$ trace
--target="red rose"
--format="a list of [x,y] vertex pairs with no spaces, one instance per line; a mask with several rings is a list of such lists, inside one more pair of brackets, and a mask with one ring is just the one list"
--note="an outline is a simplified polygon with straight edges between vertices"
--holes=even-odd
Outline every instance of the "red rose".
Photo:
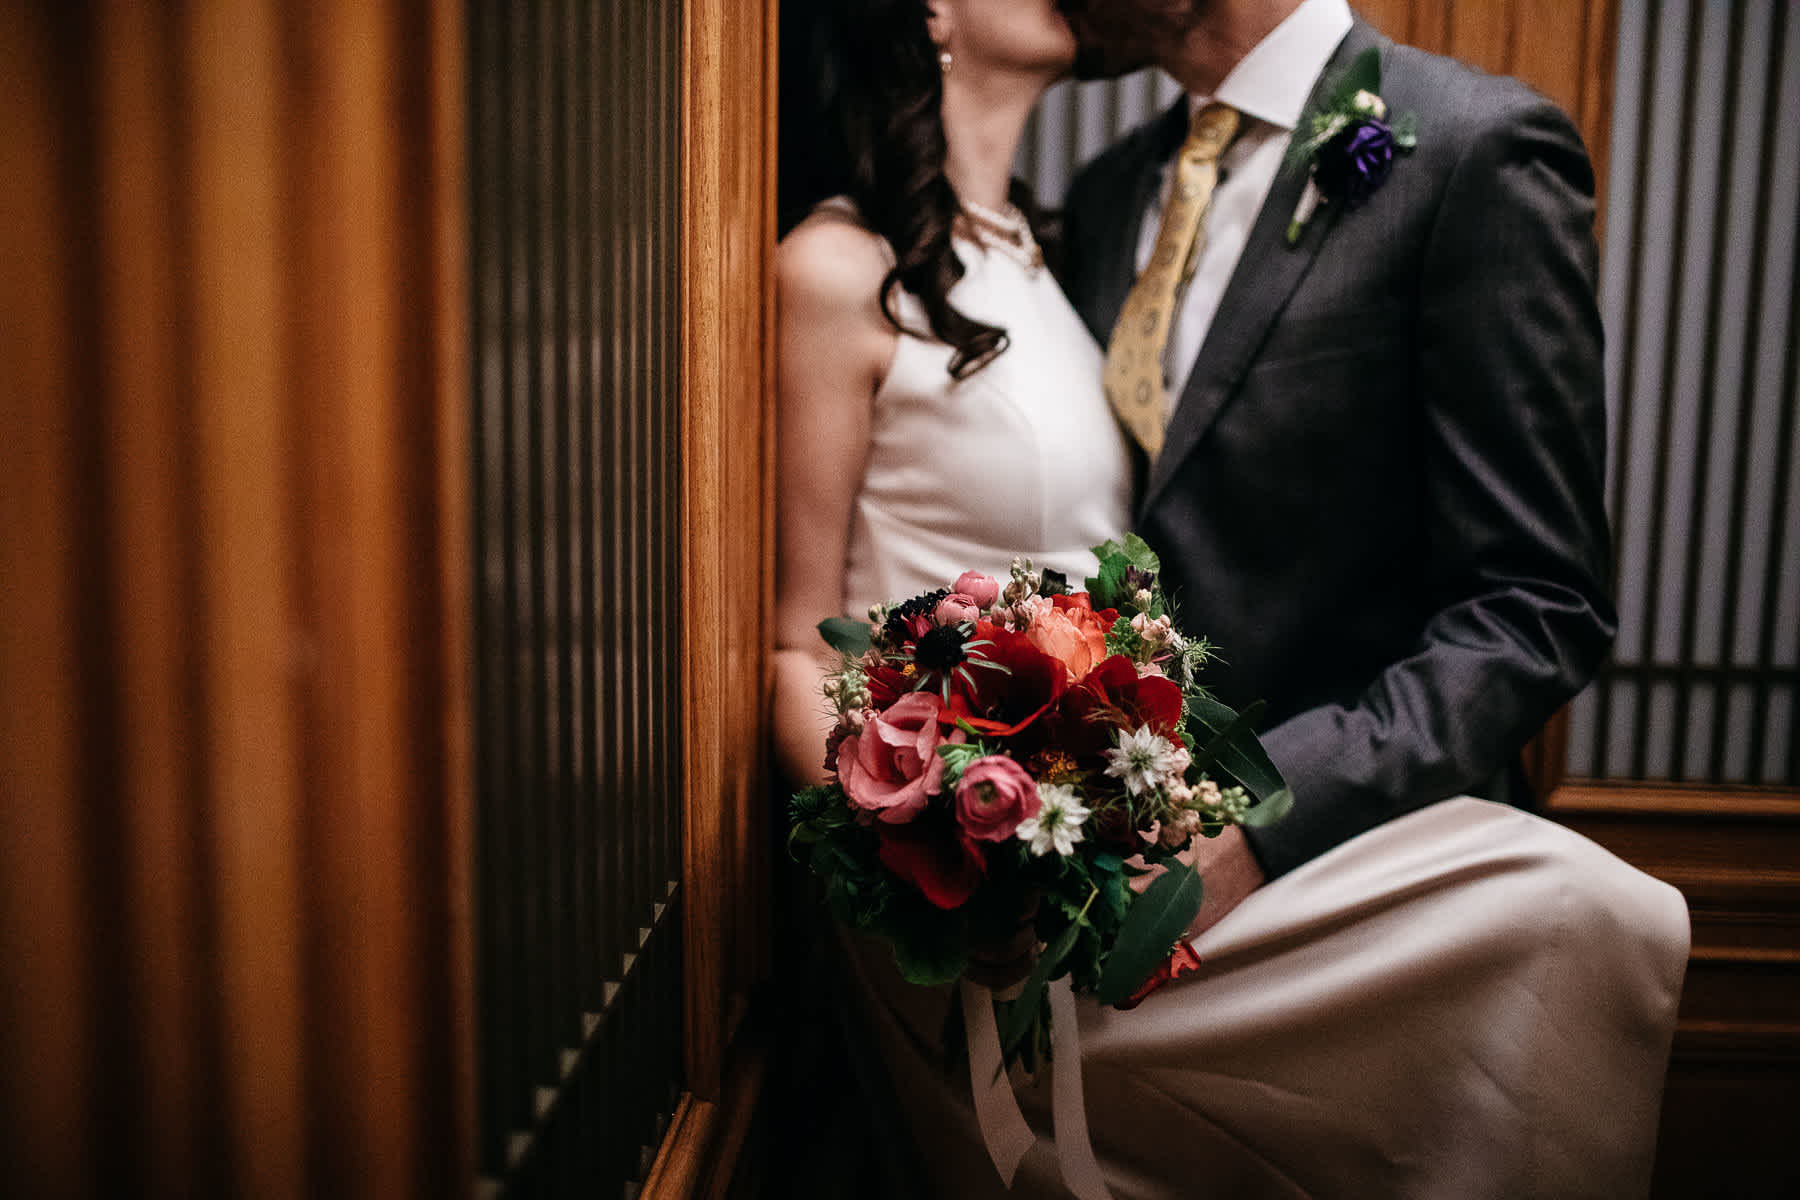
[[962,830],[934,833],[912,825],[882,828],[878,859],[887,869],[919,890],[929,902],[942,909],[953,910],[964,904],[979,885],[985,870],[985,863],[978,844]]
[[1035,781],[1015,760],[1001,755],[988,755],[972,762],[965,769],[958,783],[956,794],[957,817],[968,836],[987,841],[1002,841],[1013,836],[1022,821],[1038,814],[1042,804]]

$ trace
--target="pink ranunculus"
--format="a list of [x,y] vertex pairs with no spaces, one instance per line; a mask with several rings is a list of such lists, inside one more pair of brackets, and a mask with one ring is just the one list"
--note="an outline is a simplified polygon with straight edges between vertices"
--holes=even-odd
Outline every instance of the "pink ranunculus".
[[968,597],[978,608],[985,610],[991,607],[997,600],[1000,594],[1000,585],[994,578],[972,571],[968,571],[959,576],[954,582],[952,590]]
[[1001,755],[989,755],[972,761],[963,773],[956,790],[956,811],[963,829],[970,837],[990,841],[1002,841],[1013,836],[1022,821],[1038,815],[1042,803],[1035,781],[1015,760]]
[[949,626],[976,621],[981,616],[981,609],[969,595],[958,592],[953,592],[942,599],[934,611],[933,618],[939,626]]
[[944,761],[935,751],[944,741],[938,719],[942,704],[935,692],[911,692],[901,697],[838,746],[837,775],[851,804],[889,823],[902,823],[912,820],[940,790]]

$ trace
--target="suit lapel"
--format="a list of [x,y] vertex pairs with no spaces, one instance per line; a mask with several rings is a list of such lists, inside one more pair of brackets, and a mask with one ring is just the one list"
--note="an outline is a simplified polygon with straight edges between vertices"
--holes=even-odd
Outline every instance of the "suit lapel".
[[[1151,470],[1138,510],[1140,519],[1178,473],[1183,462],[1195,449],[1236,390],[1288,301],[1316,259],[1338,214],[1338,205],[1321,205],[1296,246],[1286,245],[1286,230],[1308,180],[1305,171],[1282,169],[1266,198],[1166,431],[1163,449]],[[1308,116],[1325,101],[1329,87],[1359,52],[1381,39],[1358,19],[1317,81],[1304,111]]]

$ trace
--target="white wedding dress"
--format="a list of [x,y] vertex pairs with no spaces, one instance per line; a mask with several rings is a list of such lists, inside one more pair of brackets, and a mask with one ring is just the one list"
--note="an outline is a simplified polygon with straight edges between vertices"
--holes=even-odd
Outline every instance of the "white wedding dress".
[[[1688,946],[1687,910],[1679,894],[1562,827],[1514,809],[1461,797],[1393,821],[1269,883],[1194,944],[1204,964],[1125,1013],[1078,1000],[1082,1067],[1093,1146],[1115,1200],[1283,1197],[1482,1198],[1642,1196],[1647,1191],[1663,1078]],[[947,375],[948,347],[904,334],[874,406],[871,453],[855,508],[843,595],[848,613],[946,585],[969,568],[1003,577],[1014,553],[1063,571],[1077,584],[1094,564],[1087,548],[1129,527],[1130,454],[1100,390],[1102,354],[1049,275],[995,249],[958,241],[967,272],[950,297],[963,312],[1006,328],[1011,347],[963,383]],[[1008,1192],[989,1159],[971,1106],[968,1076],[945,1071],[940,1043],[950,991],[906,985],[882,944],[846,936],[852,1023],[902,1113],[875,1138],[908,1142],[923,1179],[893,1180],[895,1194],[949,1197],[1064,1196],[1050,1122],[1051,1081],[1013,1074],[1020,1105],[1039,1137]],[[904,296],[902,318],[923,330],[924,315]]]
[[[1101,391],[1102,352],[1048,271],[1011,256],[1003,247],[990,248],[958,238],[956,245],[967,272],[949,296],[963,314],[1006,329],[1009,348],[960,383],[947,373],[951,347],[903,332],[874,403],[867,465],[854,508],[843,593],[846,612],[861,614],[875,601],[898,600],[950,584],[964,571],[977,570],[1004,581],[1014,554],[1063,572],[1077,589],[1096,564],[1090,548],[1125,531],[1130,518],[1131,466],[1129,446]],[[898,316],[909,329],[928,329],[923,309],[909,293],[896,292]]]

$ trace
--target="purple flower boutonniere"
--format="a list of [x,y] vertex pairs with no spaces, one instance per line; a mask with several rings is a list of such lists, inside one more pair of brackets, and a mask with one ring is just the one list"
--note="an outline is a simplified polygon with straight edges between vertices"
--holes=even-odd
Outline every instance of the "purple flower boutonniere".
[[1309,179],[1286,232],[1289,246],[1296,244],[1320,203],[1338,203],[1351,210],[1362,205],[1383,185],[1392,169],[1396,155],[1410,152],[1416,144],[1416,124],[1410,112],[1390,121],[1386,103],[1381,99],[1379,51],[1371,47],[1358,57],[1334,89],[1325,108],[1303,120],[1288,156],[1291,167],[1307,169]]

